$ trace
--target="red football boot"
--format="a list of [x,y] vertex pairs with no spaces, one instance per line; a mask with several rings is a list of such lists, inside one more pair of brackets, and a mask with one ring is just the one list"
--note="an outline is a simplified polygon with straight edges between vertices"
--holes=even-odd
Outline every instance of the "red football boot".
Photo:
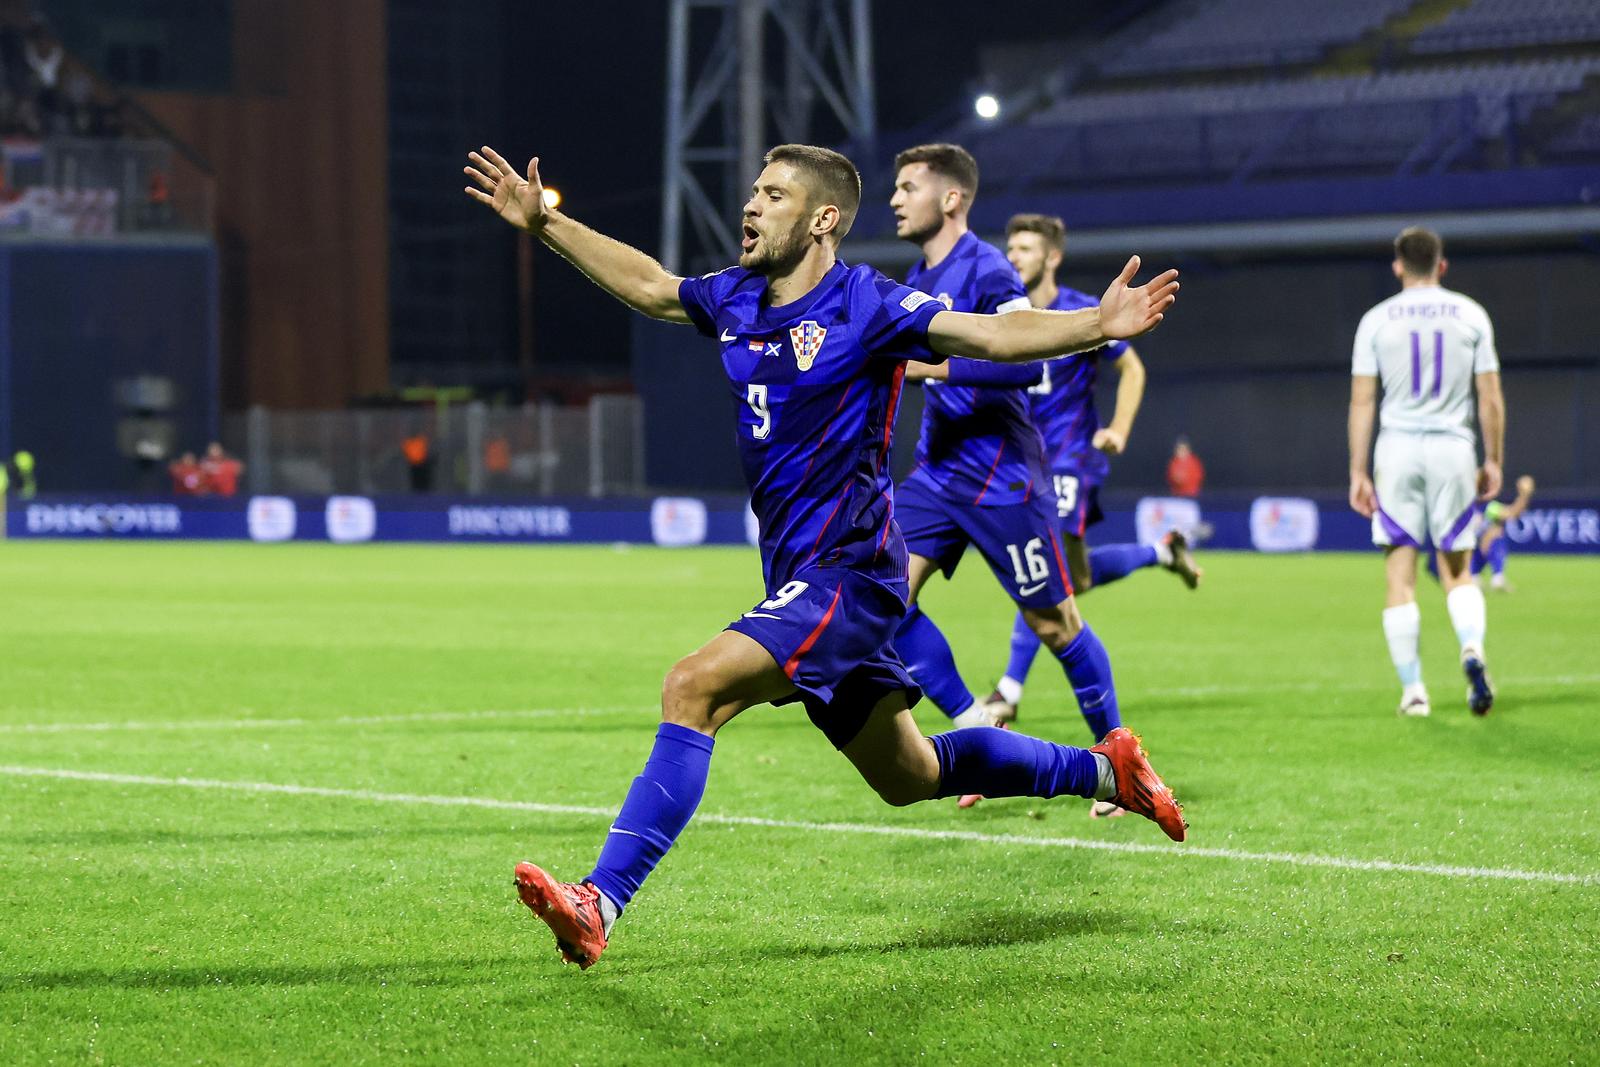
[[607,938],[599,905],[599,892],[589,883],[557,883],[539,867],[524,861],[515,867],[515,881],[520,898],[553,932],[564,961],[577,963],[584,970],[596,963],[607,944]]
[[1120,807],[1153,820],[1173,841],[1184,841],[1187,825],[1182,816],[1182,810],[1169,789],[1151,767],[1138,737],[1125,727],[1119,727],[1109,732],[1101,742],[1090,749],[1109,758],[1116,780],[1116,793],[1111,799]]

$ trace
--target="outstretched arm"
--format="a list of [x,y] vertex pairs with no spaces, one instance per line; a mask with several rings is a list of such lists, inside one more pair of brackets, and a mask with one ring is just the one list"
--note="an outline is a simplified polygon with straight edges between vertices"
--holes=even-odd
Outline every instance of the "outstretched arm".
[[929,364],[914,360],[906,362],[906,376],[908,380],[940,380],[956,385],[998,388],[1013,387],[1028,387],[1038,384],[1042,379],[1044,364],[998,364],[993,362],[955,359],[938,364]]
[[1119,377],[1112,420],[1109,426],[1096,431],[1092,440],[1093,447],[1112,456],[1121,454],[1125,449],[1131,429],[1142,401],[1146,378],[1145,368],[1136,351],[1130,345],[1115,362]]
[[1178,288],[1177,270],[1169,270],[1141,287],[1128,287],[1139,267],[1140,259],[1134,255],[1106,291],[1098,307],[1065,312],[1034,309],[1019,310],[999,315],[981,315],[946,311],[936,314],[929,324],[928,336],[932,349],[942,354],[1005,362],[1026,362],[1094,348],[1110,340],[1132,338],[1156,328],[1175,299]]
[[571,262],[591,280],[634,309],[652,318],[682,323],[691,321],[678,296],[680,279],[667,272],[658,262],[639,250],[601,234],[546,205],[536,157],[529,162],[525,179],[490,147],[484,146],[480,152],[469,152],[470,165],[463,172],[475,183],[464,190],[469,196],[493,209],[507,223],[534,236]]
[[1508,522],[1521,516],[1530,504],[1532,495],[1536,487],[1534,479],[1528,475],[1523,475],[1516,480],[1516,497],[1512,502],[1504,506],[1501,511],[1501,518],[1502,522]]
[[1356,375],[1351,377],[1352,386],[1348,418],[1349,466],[1349,502],[1352,508],[1364,517],[1371,518],[1376,511],[1377,505],[1374,486],[1368,471],[1373,423],[1376,407],[1378,379],[1374,376]]

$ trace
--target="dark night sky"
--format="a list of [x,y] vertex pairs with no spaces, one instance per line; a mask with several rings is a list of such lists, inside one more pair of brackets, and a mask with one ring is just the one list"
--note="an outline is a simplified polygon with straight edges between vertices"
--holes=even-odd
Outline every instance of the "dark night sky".
[[[546,181],[563,189],[570,213],[591,226],[654,254],[659,244],[659,197],[664,111],[666,3],[635,0],[626,4],[537,4],[537,22],[510,45],[506,128],[484,136],[520,166],[537,153]],[[878,0],[873,10],[879,127],[887,132],[907,127],[969,95],[966,87],[978,72],[978,50],[983,44],[1065,35],[1104,12],[1106,5],[1073,0],[1048,4],[995,0],[983,4],[934,0],[914,3]],[[542,252],[537,263],[537,362],[545,370],[603,363],[607,371],[625,373],[629,325],[626,311],[553,256]],[[597,17],[598,12],[626,10],[631,17]]]

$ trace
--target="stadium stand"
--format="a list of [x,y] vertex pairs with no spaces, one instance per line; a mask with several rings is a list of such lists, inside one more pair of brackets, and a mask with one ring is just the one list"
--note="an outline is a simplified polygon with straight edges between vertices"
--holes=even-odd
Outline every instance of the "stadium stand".
[[1230,69],[1312,62],[1337,45],[1350,43],[1412,6],[1414,0],[1341,0],[1336,4],[1321,0],[1224,0],[1212,3],[1190,3],[1178,12],[1162,12],[1165,28],[1133,40],[1128,48],[1101,64],[1107,75],[1148,75],[1171,72]]
[[1446,53],[1600,41],[1600,5],[1591,0],[1475,0],[1468,5],[1450,12],[1441,22],[1422,31],[1411,41],[1411,51],[1418,53]]
[[[1042,71],[1038,43],[1017,58],[1033,70],[1031,84],[1014,69],[989,72],[993,83],[1020,87],[1013,96],[1024,103],[994,124],[967,123],[949,136],[973,144],[983,162],[986,190],[1020,195],[1119,188],[1130,183],[1192,183],[1281,178],[1360,178],[1481,171],[1507,166],[1569,165],[1595,155],[1597,134],[1588,114],[1600,103],[1600,49],[1593,46],[1600,7],[1594,0],[1475,0],[1451,5],[1434,0],[1358,0],[1335,4],[1306,0],[1180,0],[1149,11],[1088,48],[1063,48],[1059,64]],[[1512,23],[1527,32],[1502,33]]]

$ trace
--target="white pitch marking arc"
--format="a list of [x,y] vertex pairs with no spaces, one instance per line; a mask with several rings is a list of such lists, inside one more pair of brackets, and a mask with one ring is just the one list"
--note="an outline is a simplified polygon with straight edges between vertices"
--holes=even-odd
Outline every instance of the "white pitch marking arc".
[[[1405,873],[1450,878],[1600,886],[1600,872],[1586,874],[1459,865],[1411,863],[1383,860],[1365,860],[1338,856],[1080,839],[1013,835],[866,824],[784,820],[700,812],[694,819],[701,824],[759,827],[771,829],[1031,847],[1077,849],[1128,854],[1151,854],[1369,872]],[[346,799],[366,802],[563,814],[613,819],[614,809],[479,797],[409,794],[291,784],[178,777],[162,777],[65,769],[0,765],[0,776],[114,784]]]

